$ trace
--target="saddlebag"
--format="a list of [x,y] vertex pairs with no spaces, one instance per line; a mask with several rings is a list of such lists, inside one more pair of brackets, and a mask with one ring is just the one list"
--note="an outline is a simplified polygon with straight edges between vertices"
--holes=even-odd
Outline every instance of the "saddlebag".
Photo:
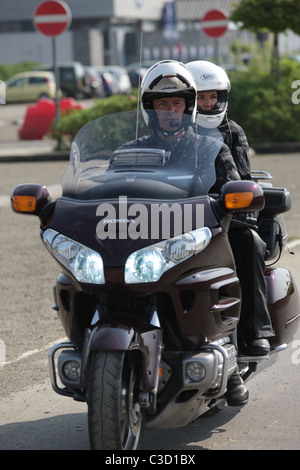
[[287,239],[288,234],[286,230],[283,216],[281,214],[288,211],[291,207],[291,201],[290,192],[284,188],[264,187],[265,207],[259,214],[258,223],[258,232],[260,236],[267,245],[266,260],[276,259],[280,255],[282,247]]
[[299,294],[295,283],[289,270],[285,268],[277,267],[270,267],[266,269],[265,277],[267,282],[268,296],[268,307],[272,322],[275,336],[270,338],[270,343],[272,347],[278,346],[285,343],[289,343],[294,337],[299,326],[300,316]]

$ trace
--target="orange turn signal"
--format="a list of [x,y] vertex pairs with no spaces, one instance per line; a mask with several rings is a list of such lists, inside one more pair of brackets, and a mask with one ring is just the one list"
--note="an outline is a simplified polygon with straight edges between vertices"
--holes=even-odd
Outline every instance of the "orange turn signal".
[[238,193],[229,193],[225,195],[225,206],[227,209],[231,209],[233,210],[237,209],[246,208],[250,205],[253,200],[253,196],[254,197],[252,192],[242,192]]
[[14,209],[18,212],[34,212],[36,209],[36,199],[34,196],[14,195],[12,198],[12,204]]

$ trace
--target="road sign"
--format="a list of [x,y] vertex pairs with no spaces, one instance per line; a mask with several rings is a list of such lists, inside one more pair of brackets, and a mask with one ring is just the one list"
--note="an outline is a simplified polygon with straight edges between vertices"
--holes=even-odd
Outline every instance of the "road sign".
[[59,35],[65,31],[69,26],[71,22],[71,10],[65,2],[61,1],[50,0],[44,2],[39,5],[35,11],[34,15],[33,20],[34,25],[38,31],[45,35],[54,37]]
[[203,17],[201,22],[202,24],[202,28],[205,34],[211,37],[217,38],[225,34],[227,30],[228,23],[228,19],[225,13],[220,10],[214,9],[207,12]]
[[163,8],[163,35],[167,42],[177,42],[179,38],[179,34],[176,15],[176,10],[175,3],[174,1],[170,2],[166,2]]

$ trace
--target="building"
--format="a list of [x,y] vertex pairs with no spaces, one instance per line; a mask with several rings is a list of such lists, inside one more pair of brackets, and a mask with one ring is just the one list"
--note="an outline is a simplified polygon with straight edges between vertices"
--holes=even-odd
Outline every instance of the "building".
[[[232,0],[83,0],[65,0],[72,12],[72,22],[70,28],[56,39],[58,61],[77,60],[86,65],[119,64],[124,65],[139,61],[142,46],[142,60],[156,60],[171,58],[187,61],[198,59],[213,58],[221,63],[228,63],[228,46],[236,37],[247,38],[247,33],[239,31],[231,24],[222,39],[209,38],[202,30],[201,19],[208,10],[218,8],[229,14]],[[53,43],[52,39],[36,31],[33,24],[33,16],[37,6],[44,0],[1,0],[0,33],[0,63],[15,63],[25,60],[40,62],[51,62],[53,53]],[[166,23],[164,14],[170,6],[174,6],[177,21],[175,29]]]

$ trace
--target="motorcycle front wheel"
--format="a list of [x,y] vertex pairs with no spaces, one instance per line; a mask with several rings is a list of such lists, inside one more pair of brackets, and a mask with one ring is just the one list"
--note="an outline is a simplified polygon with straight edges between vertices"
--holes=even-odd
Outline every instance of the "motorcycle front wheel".
[[140,446],[143,431],[144,421],[144,415],[139,403],[139,398],[141,378],[141,370],[139,362],[130,353],[121,351],[111,352],[94,351],[92,354],[89,387],[88,410],[88,421],[90,445],[92,450],[136,450]]

